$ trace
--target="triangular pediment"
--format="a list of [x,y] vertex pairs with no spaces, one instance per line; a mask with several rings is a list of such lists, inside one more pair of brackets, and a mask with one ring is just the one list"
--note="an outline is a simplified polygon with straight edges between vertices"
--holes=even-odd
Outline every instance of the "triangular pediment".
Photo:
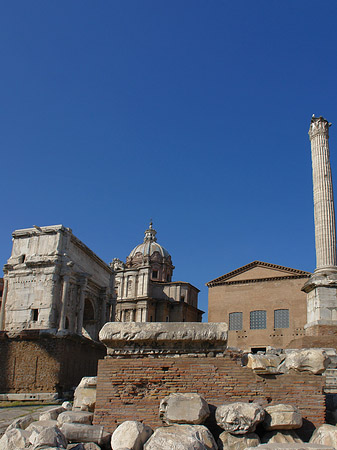
[[308,272],[287,267],[259,261],[255,261],[228,273],[209,282],[207,286],[211,287],[219,284],[234,283],[244,283],[248,281],[257,281],[268,280],[278,278],[306,278],[312,275]]

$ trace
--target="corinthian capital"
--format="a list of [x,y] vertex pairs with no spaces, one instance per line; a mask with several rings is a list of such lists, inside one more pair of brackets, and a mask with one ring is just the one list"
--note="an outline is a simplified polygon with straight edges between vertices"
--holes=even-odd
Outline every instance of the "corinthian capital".
[[310,127],[309,130],[309,134],[310,140],[315,136],[318,134],[325,134],[328,138],[329,136],[329,127],[332,125],[328,121],[321,116],[317,118],[313,115],[311,121]]

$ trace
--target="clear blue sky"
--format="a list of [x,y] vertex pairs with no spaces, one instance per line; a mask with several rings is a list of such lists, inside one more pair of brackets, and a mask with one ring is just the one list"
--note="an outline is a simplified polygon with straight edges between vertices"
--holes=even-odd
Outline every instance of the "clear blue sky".
[[133,247],[140,242],[151,217],[158,232],[158,241],[171,253],[175,269],[174,279],[188,281],[201,289],[199,306],[207,312],[207,281],[254,260],[259,260],[311,271],[315,266],[310,144],[307,134],[312,113],[322,115],[332,122],[330,143],[333,178],[337,184],[337,1],[288,0],[234,1],[217,0],[53,1],[22,0],[2,3],[0,7],[0,122],[2,215],[0,235],[0,252],[3,265],[11,253],[11,233],[14,229],[62,223],[108,263],[116,256],[124,260]]

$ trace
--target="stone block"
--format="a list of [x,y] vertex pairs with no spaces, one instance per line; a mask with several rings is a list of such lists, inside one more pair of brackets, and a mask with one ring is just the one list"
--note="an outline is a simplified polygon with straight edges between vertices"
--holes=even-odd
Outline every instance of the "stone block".
[[178,423],[179,424],[203,424],[210,414],[209,406],[201,395],[194,393],[173,393],[163,399],[160,403],[159,414],[162,421],[168,424]]
[[255,447],[260,444],[260,440],[258,435],[254,433],[249,433],[242,435],[234,435],[228,432],[224,432],[220,434],[218,441],[218,450],[244,450],[248,447]]
[[64,423],[61,428],[62,433],[64,434],[68,441],[73,442],[91,443],[92,442],[97,444],[102,445],[108,442],[110,438],[111,434],[104,431],[103,426],[95,425],[90,425],[74,423]]
[[93,413],[84,411],[65,411],[60,414],[57,421],[59,426],[61,426],[65,423],[72,423],[87,424],[91,425],[93,420]]
[[74,398],[73,409],[80,409],[86,411],[94,411],[96,400],[96,393],[97,377],[84,377],[79,384],[76,389],[74,394]]
[[142,450],[144,444],[149,438],[152,434],[153,430],[149,427],[140,422],[136,421],[126,421],[119,425],[112,435],[111,440],[111,445],[112,449],[116,450],[120,450],[124,448],[128,448],[134,450]]
[[289,370],[293,370],[299,372],[310,372],[314,374],[320,374],[325,371],[329,364],[330,360],[324,350],[320,349],[313,349],[294,350],[288,353],[287,354],[285,360],[280,364],[279,369],[280,372],[283,373],[289,372]]
[[337,427],[332,425],[326,424],[324,424],[315,430],[310,440],[310,443],[315,444],[319,444],[329,446],[336,448],[337,448]]
[[30,436],[29,440],[32,445],[36,447],[42,446],[59,447],[66,449],[68,443],[65,437],[58,427],[55,426],[51,427],[45,428],[40,431],[33,431]]
[[227,342],[228,326],[224,323],[173,322],[155,322],[147,323],[129,322],[125,323],[121,322],[115,322],[111,323],[106,323],[101,330],[99,336],[100,340],[108,349],[108,354],[115,355],[119,355],[137,353],[141,352],[142,355],[179,354],[187,354],[194,353],[198,354],[208,352],[221,352],[225,351]]
[[30,433],[26,431],[19,428],[12,428],[4,433],[0,440],[0,450],[17,450],[23,448],[27,448],[30,442],[29,439]]
[[296,429],[301,428],[302,424],[302,416],[300,412],[297,408],[292,405],[286,404],[276,404],[278,405],[267,406],[265,409],[265,417],[263,423],[264,428],[267,430],[278,430],[285,429],[283,430]]
[[145,444],[144,446],[144,450],[166,450],[170,449],[181,450],[217,450],[217,446],[211,433],[204,425],[180,425],[176,424],[157,428],[153,434]]
[[291,430],[286,430],[282,431],[274,430],[276,431],[271,431],[264,434],[261,439],[261,443],[265,444],[266,443],[278,443],[276,444],[283,443],[301,443],[302,441],[296,433],[295,431]]
[[233,434],[243,434],[255,431],[257,425],[264,420],[265,413],[262,407],[255,403],[234,402],[219,406],[216,410],[216,415],[215,415],[217,424],[223,429]]
[[59,414],[65,411],[65,410],[62,406],[60,407],[56,407],[44,412],[39,415],[39,420],[43,421],[50,420],[56,420]]
[[57,421],[55,420],[42,420],[44,421],[38,420],[40,421],[35,421],[30,424],[26,429],[28,432],[32,432],[34,431],[39,432],[46,428],[51,428],[49,427],[57,426]]
[[279,372],[278,368],[280,364],[284,359],[286,355],[262,354],[248,354],[247,367],[251,368],[255,373],[260,374],[278,374]]

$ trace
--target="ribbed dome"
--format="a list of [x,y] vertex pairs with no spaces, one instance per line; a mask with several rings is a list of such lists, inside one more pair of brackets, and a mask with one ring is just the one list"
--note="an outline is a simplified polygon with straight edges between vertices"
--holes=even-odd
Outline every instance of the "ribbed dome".
[[157,251],[164,259],[170,256],[167,250],[159,244],[157,242],[156,235],[156,231],[152,227],[152,221],[149,227],[145,232],[144,242],[138,245],[133,249],[129,255],[129,258],[134,258],[138,252],[143,256],[147,256],[151,257]]

